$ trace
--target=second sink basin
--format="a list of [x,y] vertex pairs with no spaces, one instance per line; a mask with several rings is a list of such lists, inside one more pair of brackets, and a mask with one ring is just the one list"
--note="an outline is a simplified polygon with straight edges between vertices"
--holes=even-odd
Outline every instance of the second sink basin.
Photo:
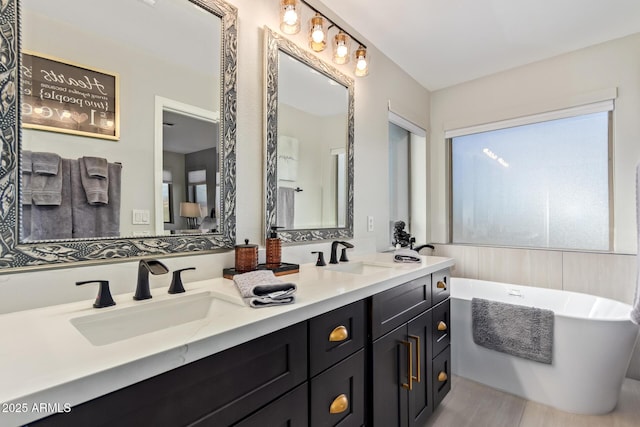
[[124,308],[114,308],[109,310],[71,319],[71,324],[86,338],[95,346],[105,345],[148,333],[203,319],[207,316],[210,310],[230,305],[230,303],[214,298],[210,292],[200,292],[190,295],[179,296],[159,301],[149,301],[142,304]]
[[334,271],[350,273],[353,274],[366,275],[378,273],[388,271],[392,266],[370,262],[360,261],[354,262],[348,262],[331,265],[325,268]]

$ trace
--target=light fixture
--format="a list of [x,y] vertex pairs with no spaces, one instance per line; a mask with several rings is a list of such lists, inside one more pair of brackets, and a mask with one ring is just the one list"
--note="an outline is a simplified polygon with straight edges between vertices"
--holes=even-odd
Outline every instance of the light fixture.
[[310,24],[310,29],[309,40],[311,49],[317,52],[323,51],[326,47],[326,37],[325,20],[319,13],[315,13],[317,14],[311,19]]
[[361,44],[356,51],[355,56],[356,62],[355,75],[362,77],[368,75],[369,71],[369,64],[368,64],[366,48],[365,49]]
[[346,64],[350,61],[351,53],[351,40],[359,46],[355,53],[356,68],[354,72],[357,77],[368,76],[369,70],[370,58],[367,53],[367,47],[328,18],[305,0],[278,0],[280,5],[280,30],[286,34],[297,34],[300,30],[300,17],[304,14],[305,18],[309,15],[307,10],[301,11],[299,5],[301,3],[316,14],[309,21],[309,31],[308,36],[310,48],[317,53],[323,51],[330,42],[333,46],[333,63],[340,65]]
[[345,64],[349,62],[349,48],[350,43],[349,36],[341,30],[336,35],[334,39],[334,52],[333,61],[337,64]]
[[186,218],[188,228],[193,229],[197,228],[197,218],[201,218],[200,204],[193,202],[180,202],[180,216]]
[[280,0],[280,27],[283,32],[287,34],[297,34],[300,30],[300,22],[298,10],[297,0]]

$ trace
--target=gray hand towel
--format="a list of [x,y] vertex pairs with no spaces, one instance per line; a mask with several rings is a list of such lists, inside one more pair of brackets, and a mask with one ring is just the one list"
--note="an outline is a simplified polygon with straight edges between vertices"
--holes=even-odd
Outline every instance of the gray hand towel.
[[41,152],[32,152],[32,172],[37,174],[48,175],[57,175],[59,170],[60,162],[60,157],[57,153]]
[[70,160],[61,158],[59,174],[61,184],[60,205],[46,205],[32,204],[30,212],[31,214],[30,227],[24,222],[28,220],[27,215],[23,215],[23,236],[30,241],[38,240],[65,239],[72,239],[72,225]]
[[33,204],[40,205],[60,205],[62,201],[61,190],[62,192],[62,174],[59,172],[61,160],[59,155],[54,153],[32,152],[32,173],[30,185],[31,185],[32,200]]
[[83,157],[78,160],[80,167],[80,174],[81,182],[85,192],[88,203],[92,205],[104,205],[109,203],[108,192],[109,183],[108,174],[108,167],[102,168],[96,165],[98,162],[91,159],[104,160],[106,165],[106,159],[101,159],[93,157]]
[[294,294],[297,289],[296,284],[284,282],[276,277],[272,270],[258,270],[251,272],[235,275],[233,280],[245,302],[249,307],[257,308],[269,306],[286,304],[294,302]]
[[108,178],[108,163],[105,158],[85,156],[83,158],[86,168],[88,175],[93,178],[100,178],[104,179]]
[[122,165],[118,163],[108,163],[109,179],[109,185],[108,192],[109,204],[89,204],[81,179],[81,160],[77,160],[70,160],[71,166],[71,194],[73,217],[73,238],[112,237],[118,237],[120,233],[121,180]]
[[406,248],[397,249],[394,253],[394,262],[407,263],[420,263],[422,260],[419,254],[414,250]]

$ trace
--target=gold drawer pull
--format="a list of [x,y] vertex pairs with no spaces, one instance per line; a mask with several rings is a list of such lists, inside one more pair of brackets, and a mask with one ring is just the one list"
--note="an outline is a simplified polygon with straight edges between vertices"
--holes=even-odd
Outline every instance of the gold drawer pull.
[[420,354],[421,354],[420,350],[421,346],[420,341],[420,337],[415,335],[409,335],[409,338],[414,339],[416,342],[416,354],[417,366],[416,368],[417,372],[417,376],[412,376],[412,379],[419,383],[421,382],[421,359]]
[[447,329],[447,325],[444,321],[440,321],[437,327],[438,331],[446,331]]
[[412,385],[413,376],[412,371],[413,373],[412,364],[412,347],[410,342],[406,341],[401,341],[402,345],[403,343],[407,348],[407,352],[408,356],[407,360],[408,368],[407,376],[408,380],[408,383],[402,383],[402,387],[411,391],[413,386]]
[[447,374],[443,371],[441,371],[438,375],[437,379],[441,382],[445,382],[448,378]]
[[329,337],[329,341],[333,342],[337,342],[346,340],[349,336],[347,328],[341,325],[337,327],[330,333]]
[[340,395],[334,399],[330,406],[330,413],[333,414],[338,414],[343,412],[347,410],[349,405],[348,399],[346,395],[342,394]]
[[448,289],[446,287],[446,283],[442,281],[438,281],[436,286],[438,289],[442,289],[444,290]]

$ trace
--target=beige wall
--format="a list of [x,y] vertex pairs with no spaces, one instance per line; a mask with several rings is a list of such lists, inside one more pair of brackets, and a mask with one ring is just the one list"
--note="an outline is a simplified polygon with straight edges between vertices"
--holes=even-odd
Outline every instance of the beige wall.
[[[389,101],[396,112],[424,128],[428,128],[429,114],[429,92],[412,79],[394,63],[368,43],[372,64],[369,77],[355,79],[355,211],[354,237],[355,253],[372,252],[386,244],[387,234],[384,225],[388,222],[387,191],[387,122]],[[246,237],[252,242],[261,243],[263,234],[263,93],[263,25],[278,30],[278,13],[277,2],[260,0],[230,0],[239,11],[238,34],[237,172],[237,239],[241,244]],[[122,263],[0,275],[0,313],[76,300],[90,300],[94,298],[96,290],[91,287],[75,287],[74,283],[81,280],[100,279],[110,280],[113,294],[134,292],[137,269],[137,262]],[[183,276],[187,287],[189,281],[220,276],[223,268],[234,266],[233,251],[225,251],[221,253],[167,258],[162,261],[172,270],[194,266],[198,269]],[[284,246],[282,259],[287,262],[314,262],[316,257],[309,252],[316,250],[329,251],[330,241],[314,244]],[[152,287],[164,292],[171,279],[170,275],[151,277]],[[376,226],[374,232],[366,232],[366,215],[374,215]],[[306,31],[301,31],[293,40],[306,47]],[[353,30],[328,11],[326,15],[348,30]],[[339,68],[343,73],[351,75],[354,63]],[[311,3],[325,10],[317,1]]]

